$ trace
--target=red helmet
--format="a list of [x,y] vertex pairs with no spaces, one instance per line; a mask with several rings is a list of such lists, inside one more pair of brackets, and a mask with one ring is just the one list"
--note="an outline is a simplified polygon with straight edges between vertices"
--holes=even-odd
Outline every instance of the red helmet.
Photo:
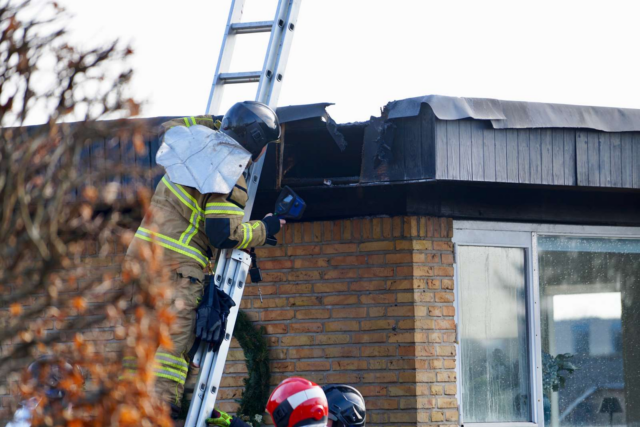
[[292,377],[285,380],[278,385],[272,393],[267,404],[267,411],[271,415],[276,427],[297,427],[308,426],[325,427],[328,420],[328,405],[326,397],[321,387],[311,381],[297,377]]

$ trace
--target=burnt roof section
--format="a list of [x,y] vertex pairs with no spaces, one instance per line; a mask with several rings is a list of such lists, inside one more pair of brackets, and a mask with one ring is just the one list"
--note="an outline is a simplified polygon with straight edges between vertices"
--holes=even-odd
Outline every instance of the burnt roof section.
[[428,104],[432,109],[436,117],[441,120],[458,120],[468,118],[491,121],[493,129],[559,128],[581,128],[597,130],[608,132],[623,132],[640,131],[640,109],[632,109],[554,104],[532,102],[506,101],[493,99],[452,97],[436,95],[423,96],[390,102],[386,107],[389,119],[412,117],[419,115],[421,104]]

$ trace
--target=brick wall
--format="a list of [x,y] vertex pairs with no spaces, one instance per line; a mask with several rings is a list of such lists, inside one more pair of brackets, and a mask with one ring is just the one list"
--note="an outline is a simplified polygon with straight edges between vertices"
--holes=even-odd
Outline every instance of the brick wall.
[[[260,285],[247,285],[242,307],[257,322],[266,328],[271,349],[273,386],[291,375],[299,375],[321,384],[342,383],[353,385],[365,396],[368,413],[368,425],[457,425],[458,416],[456,394],[454,310],[452,232],[451,220],[425,217],[394,217],[303,223],[286,227],[284,243],[276,247],[257,249],[264,280]],[[232,412],[242,391],[242,379],[246,371],[242,351],[237,345],[230,352],[218,405]]]
[[[246,287],[242,308],[267,329],[272,359],[272,382],[274,386],[287,376],[300,375],[322,384],[345,383],[356,386],[365,396],[370,425],[428,425],[453,426],[458,424],[455,367],[455,330],[453,300],[452,220],[423,217],[394,217],[303,223],[288,226],[277,247],[257,249],[265,282]],[[236,345],[230,352],[218,405],[232,413],[238,405],[234,402],[241,394],[246,371],[242,351]],[[87,261],[110,276],[118,274],[125,248],[119,247],[111,254],[99,254],[97,249],[87,254]],[[88,336],[94,342],[98,351],[117,352],[120,346],[112,326],[106,325]],[[0,399],[4,410],[13,409],[7,378],[0,381]],[[92,305],[101,305],[101,295],[94,295],[91,300]],[[70,330],[67,337],[70,342],[74,334]]]

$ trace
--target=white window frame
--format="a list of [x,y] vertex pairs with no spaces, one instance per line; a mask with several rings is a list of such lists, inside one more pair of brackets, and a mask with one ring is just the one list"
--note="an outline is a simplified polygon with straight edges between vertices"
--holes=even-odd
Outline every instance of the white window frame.
[[[540,322],[540,316],[537,235],[555,235],[572,237],[627,238],[640,239],[640,227],[586,226],[551,224],[516,223],[498,222],[467,221],[453,221],[454,232],[452,240],[454,244],[455,316],[456,325],[460,325],[460,320],[464,313],[460,313],[459,306],[460,297],[459,290],[458,246],[508,247],[525,249],[526,262],[527,320],[529,335],[528,339],[529,350],[530,382],[532,401],[536,403],[531,406],[531,422],[517,423],[513,422],[467,423],[468,427],[544,427],[544,412],[543,403]],[[461,353],[460,349],[459,328],[457,330],[456,368],[459,385],[456,396],[459,403],[460,424],[464,426],[464,411],[462,397]]]

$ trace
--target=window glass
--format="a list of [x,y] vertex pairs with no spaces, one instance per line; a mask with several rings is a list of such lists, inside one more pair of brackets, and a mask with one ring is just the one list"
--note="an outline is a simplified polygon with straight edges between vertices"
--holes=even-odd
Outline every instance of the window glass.
[[543,369],[544,415],[546,426],[640,426],[640,240],[538,236],[538,245]]
[[525,249],[520,248],[459,246],[460,327],[463,413],[465,423],[530,421],[530,382],[527,329]]

